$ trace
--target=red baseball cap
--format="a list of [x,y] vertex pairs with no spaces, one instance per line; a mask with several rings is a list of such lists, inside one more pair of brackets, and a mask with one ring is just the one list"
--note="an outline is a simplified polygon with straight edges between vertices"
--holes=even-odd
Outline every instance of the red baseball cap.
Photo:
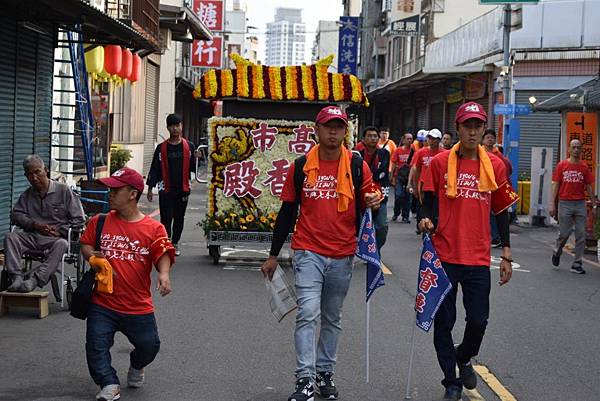
[[322,109],[318,114],[316,118],[316,123],[324,124],[334,119],[338,119],[344,122],[346,126],[348,122],[348,118],[346,113],[340,108],[336,106],[327,106]]
[[130,186],[136,189],[141,193],[144,189],[144,181],[142,176],[135,170],[128,167],[124,167],[113,173],[110,177],[98,179],[97,181],[109,188],[121,188],[125,186]]
[[473,118],[481,120],[487,123],[487,114],[484,108],[479,104],[475,102],[468,102],[461,105],[457,111],[455,121],[457,123],[461,123],[469,119]]

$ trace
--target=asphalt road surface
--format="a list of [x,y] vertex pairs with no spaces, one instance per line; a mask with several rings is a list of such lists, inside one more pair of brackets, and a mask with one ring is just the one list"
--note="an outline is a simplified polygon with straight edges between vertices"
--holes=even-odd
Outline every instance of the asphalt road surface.
[[[188,210],[182,246],[183,253],[172,272],[173,293],[165,298],[155,297],[156,313],[162,345],[158,357],[146,370],[146,385],[140,389],[123,389],[121,400],[285,401],[293,389],[295,357],[293,346],[293,314],[278,324],[270,313],[263,278],[258,270],[259,260],[213,264],[208,255],[202,231],[197,225],[204,213],[203,194],[196,186]],[[512,239],[514,260],[518,263],[511,282],[505,286],[493,285],[491,318],[480,354],[474,361],[480,374],[477,391],[463,395],[463,400],[600,401],[599,335],[600,331],[600,268],[594,256],[586,255],[586,276],[569,273],[571,257],[565,253],[559,270],[550,265],[551,245],[556,231],[552,228],[513,227]],[[376,291],[371,300],[370,383],[365,383],[365,268],[360,262],[355,265],[353,282],[344,307],[343,332],[339,347],[336,380],[342,401],[390,401],[404,399],[411,337],[414,320],[413,303],[416,285],[420,240],[411,224],[390,223],[390,233],[383,251],[383,259],[390,273],[385,276],[386,285]],[[51,304],[51,315],[39,321],[29,310],[18,310],[0,319],[0,401],[42,400],[46,401],[93,400],[97,389],[88,374],[84,351],[85,323],[72,318],[56,304]],[[411,394],[414,401],[440,400],[443,393],[441,372],[436,361],[431,335],[417,330]],[[113,350],[113,363],[124,383],[132,346],[118,333]],[[460,307],[455,333],[455,343],[462,337],[464,316]],[[499,258],[492,259],[493,277],[497,282]],[[142,204],[144,211],[150,213],[158,206]]]

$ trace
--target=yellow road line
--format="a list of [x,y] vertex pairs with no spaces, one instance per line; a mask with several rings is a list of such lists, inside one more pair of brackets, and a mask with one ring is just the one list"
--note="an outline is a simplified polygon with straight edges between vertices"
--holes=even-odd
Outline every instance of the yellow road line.
[[386,275],[392,275],[391,269],[390,271],[387,266],[382,262],[381,263],[381,268],[385,276]]
[[473,365],[474,370],[477,372],[490,388],[499,397],[501,401],[518,401],[500,382],[489,370],[488,368],[483,365]]
[[463,399],[465,395],[466,395],[470,401],[485,401],[485,400],[481,394],[475,389],[471,390],[465,389],[463,389]]

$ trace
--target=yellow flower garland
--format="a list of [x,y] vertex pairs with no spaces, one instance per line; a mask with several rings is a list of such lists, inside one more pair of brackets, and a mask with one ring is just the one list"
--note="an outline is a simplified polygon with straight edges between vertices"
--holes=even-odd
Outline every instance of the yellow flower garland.
[[283,97],[282,93],[282,89],[280,73],[280,69],[277,67],[268,67],[269,71],[270,82],[271,88],[271,98],[275,100],[281,100]]

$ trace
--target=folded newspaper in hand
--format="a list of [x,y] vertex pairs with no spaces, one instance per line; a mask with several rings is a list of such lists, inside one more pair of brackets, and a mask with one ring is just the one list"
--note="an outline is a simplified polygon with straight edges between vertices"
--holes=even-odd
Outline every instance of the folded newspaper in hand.
[[265,284],[270,295],[270,306],[272,313],[279,322],[289,313],[297,308],[297,299],[294,287],[288,280],[285,273],[279,264],[274,273],[271,281],[265,278]]

